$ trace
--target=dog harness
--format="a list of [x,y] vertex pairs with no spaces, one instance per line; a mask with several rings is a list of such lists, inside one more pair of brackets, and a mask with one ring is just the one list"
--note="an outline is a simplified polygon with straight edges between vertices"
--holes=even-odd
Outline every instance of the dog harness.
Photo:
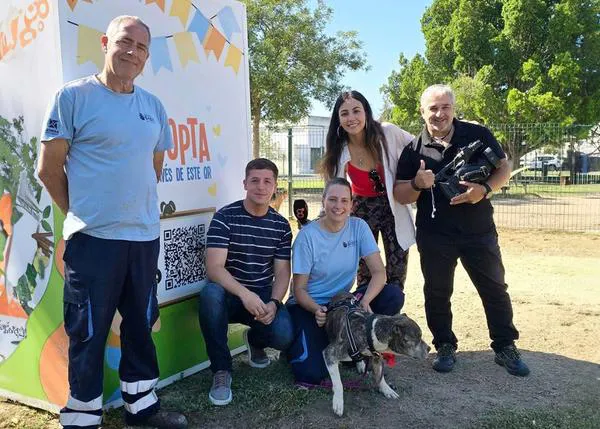
[[[349,345],[348,352],[350,358],[355,362],[361,361],[369,357],[362,354],[358,348],[353,334],[350,328],[350,318],[352,314],[361,312],[362,310],[358,300],[354,297],[327,304],[327,312],[328,312],[342,308],[345,310],[345,316],[346,320],[345,329]],[[371,314],[365,318],[365,323],[368,346],[372,356],[380,356],[379,352],[375,350],[372,337],[373,325],[376,316],[375,314]]]

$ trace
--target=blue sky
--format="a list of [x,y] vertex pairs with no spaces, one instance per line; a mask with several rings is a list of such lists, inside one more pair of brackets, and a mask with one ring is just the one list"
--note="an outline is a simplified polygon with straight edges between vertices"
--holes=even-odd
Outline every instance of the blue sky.
[[[343,79],[343,84],[364,94],[371,105],[376,117],[380,114],[383,107],[383,98],[379,90],[381,86],[387,83],[387,79],[393,70],[398,70],[398,60],[400,53],[404,53],[408,58],[412,58],[416,53],[424,53],[425,47],[420,25],[420,20],[427,6],[431,5],[431,0],[373,0],[369,1],[361,0],[326,0],[326,4],[333,9],[333,16],[327,28],[327,33],[334,34],[338,31],[357,30],[359,39],[363,41],[363,48],[367,54],[367,61],[371,68],[368,72],[348,72]],[[329,116],[331,111],[318,102],[314,102],[311,114],[322,116]]]

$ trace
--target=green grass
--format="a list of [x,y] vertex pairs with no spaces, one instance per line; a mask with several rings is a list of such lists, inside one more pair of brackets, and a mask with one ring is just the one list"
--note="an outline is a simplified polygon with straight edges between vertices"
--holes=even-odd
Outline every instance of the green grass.
[[595,429],[600,428],[600,410],[597,403],[590,401],[586,401],[575,407],[570,407],[546,409],[532,409],[526,410],[504,409],[493,411],[490,415],[485,417],[479,422],[472,426],[472,429],[495,429],[499,428],[508,429]]
[[[600,193],[600,184],[581,184],[575,185],[561,186],[557,183],[531,183],[526,185],[528,193],[532,193],[540,195],[552,193],[568,194],[589,193]],[[321,176],[294,176],[292,183],[293,190],[299,192],[311,192],[320,193],[324,187],[324,182]],[[535,177],[533,172],[526,172],[526,174],[522,173],[519,179],[519,184],[515,185],[513,180],[511,180],[509,190],[510,194],[525,194],[525,187],[520,183],[523,181],[530,181]],[[278,189],[288,191],[288,181],[287,177],[279,177],[278,182]],[[557,177],[559,172],[549,172],[548,177]],[[568,176],[568,172],[563,172],[562,176]],[[539,171],[537,177],[539,178],[541,174]]]
[[[242,361],[246,354],[242,354],[234,359],[234,368],[232,385],[233,399],[232,403],[225,407],[216,407],[209,403],[208,394],[212,381],[212,373],[208,369],[180,381],[159,391],[162,409],[179,411],[185,414],[194,426],[201,422],[207,423],[243,421],[246,426],[250,422],[260,422],[262,427],[284,416],[292,418],[305,411],[305,406],[329,397],[330,392],[320,389],[309,391],[294,387],[292,373],[283,362],[275,361],[267,368],[258,370],[252,368]],[[122,409],[109,411],[105,416],[105,427],[119,429],[124,427]]]
[[[319,176],[294,176],[292,180],[292,185],[294,190],[313,190],[321,192],[324,187],[324,180]],[[278,188],[288,190],[288,178],[279,176],[278,181]]]
[[[572,195],[577,194],[600,194],[600,184],[575,185],[561,186],[557,184],[537,183],[532,183],[525,185],[521,183],[516,185],[511,181],[508,191],[508,195],[512,196],[514,195],[535,194],[541,196],[556,196],[556,194],[568,194]],[[502,194],[499,191],[496,195]]]

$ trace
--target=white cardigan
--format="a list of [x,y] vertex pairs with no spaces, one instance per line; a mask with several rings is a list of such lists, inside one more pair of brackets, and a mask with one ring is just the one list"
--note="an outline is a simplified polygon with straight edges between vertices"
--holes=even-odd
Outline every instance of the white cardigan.
[[[402,151],[413,139],[412,135],[393,124],[385,122],[381,124],[388,146],[388,157],[386,157],[384,149],[382,147],[383,164],[385,172],[385,181],[387,197],[394,217],[396,237],[399,245],[405,250],[415,243],[415,228],[413,211],[411,206],[402,204],[395,200],[393,194],[393,190],[396,179],[396,174],[397,164]],[[350,153],[346,141],[344,145],[337,168],[337,177],[343,177],[349,179],[346,174],[346,165],[350,160]]]

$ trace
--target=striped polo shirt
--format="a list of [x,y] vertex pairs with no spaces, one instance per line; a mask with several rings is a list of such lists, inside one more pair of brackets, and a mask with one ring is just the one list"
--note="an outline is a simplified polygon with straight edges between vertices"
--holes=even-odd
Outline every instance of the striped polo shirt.
[[290,260],[292,234],[288,221],[270,206],[266,215],[261,217],[254,216],[247,212],[243,205],[243,199],[226,206],[216,212],[211,221],[207,237],[207,248],[227,248],[228,252],[225,267],[230,274],[239,282],[246,287],[260,288],[272,285],[274,274],[274,259]]

